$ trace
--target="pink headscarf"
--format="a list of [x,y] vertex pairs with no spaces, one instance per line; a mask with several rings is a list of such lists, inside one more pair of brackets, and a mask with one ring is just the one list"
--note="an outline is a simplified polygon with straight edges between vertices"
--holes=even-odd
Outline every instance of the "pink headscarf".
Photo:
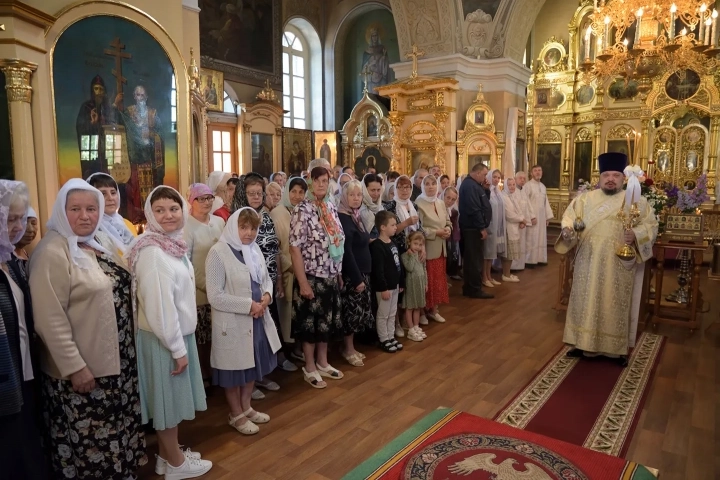
[[214,193],[208,185],[201,183],[195,183],[190,185],[187,196],[188,198],[188,202],[192,205],[193,201],[199,197],[204,196],[210,195],[214,196]]

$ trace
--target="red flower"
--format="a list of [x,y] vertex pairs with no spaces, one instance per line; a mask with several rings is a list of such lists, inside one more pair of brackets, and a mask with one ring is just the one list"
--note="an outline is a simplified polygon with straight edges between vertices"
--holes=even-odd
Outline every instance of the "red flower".
[[644,183],[645,185],[645,186],[649,187],[654,185],[654,181],[650,178],[646,178]]

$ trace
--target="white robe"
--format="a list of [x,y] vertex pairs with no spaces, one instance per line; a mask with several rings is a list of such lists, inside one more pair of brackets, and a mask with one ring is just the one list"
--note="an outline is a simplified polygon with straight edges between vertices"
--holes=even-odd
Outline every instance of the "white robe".
[[529,204],[529,202],[525,190],[518,188],[516,195],[520,203],[520,208],[525,218],[526,228],[520,230],[520,244],[521,256],[517,260],[513,260],[511,267],[511,270],[524,270],[527,251],[527,236],[528,232],[532,227],[531,221],[534,216]]
[[546,187],[540,182],[531,179],[525,186],[523,190],[527,194],[529,205],[535,219],[537,219],[537,224],[529,229],[526,239],[526,263],[533,265],[540,263],[547,263],[547,229],[546,222],[554,217],[547,196]]

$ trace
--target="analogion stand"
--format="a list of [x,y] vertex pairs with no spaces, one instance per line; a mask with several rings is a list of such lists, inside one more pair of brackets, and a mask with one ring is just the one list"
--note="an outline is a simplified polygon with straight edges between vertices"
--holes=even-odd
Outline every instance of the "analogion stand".
[[[653,313],[651,319],[654,328],[659,324],[666,324],[688,328],[692,334],[701,324],[697,317],[698,311],[702,305],[702,295],[699,289],[700,279],[700,270],[703,260],[703,254],[708,248],[707,242],[697,245],[686,245],[665,242],[660,239],[655,244],[657,264],[657,271],[655,277],[655,295]],[[665,253],[666,249],[689,250],[692,268],[692,282],[690,286],[690,301],[686,304],[679,304],[667,301],[663,302],[663,285]]]

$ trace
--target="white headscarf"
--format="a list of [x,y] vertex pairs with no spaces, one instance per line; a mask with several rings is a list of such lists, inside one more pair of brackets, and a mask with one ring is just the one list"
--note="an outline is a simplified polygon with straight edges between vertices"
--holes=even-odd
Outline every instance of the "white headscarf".
[[382,202],[382,192],[377,201],[378,202],[373,202],[372,198],[369,193],[365,181],[368,175],[374,175],[372,174],[366,174],[362,182],[363,206],[369,210],[373,213],[376,214],[383,209]]
[[32,207],[28,207],[27,216],[27,218],[33,218],[37,219],[38,217],[38,216],[36,212]]
[[104,212],[104,198],[101,192],[83,180],[78,178],[74,178],[69,180],[63,185],[58,194],[54,204],[51,216],[47,224],[47,228],[56,232],[66,238],[72,262],[79,267],[86,270],[92,268],[94,264],[84,251],[79,247],[78,243],[84,243],[96,250],[110,255],[112,254],[96,240],[95,236],[100,228],[100,220],[90,235],[80,237],[74,233],[69,223],[65,209],[69,192],[73,190],[81,190],[91,192],[97,197],[99,212]]
[[[402,175],[394,182],[394,200],[396,203],[396,214],[401,223],[413,216],[418,216],[417,212],[410,198],[403,200],[399,198],[398,181],[403,178],[410,180],[406,175]],[[413,224],[406,228],[407,232],[417,231],[417,224]]]
[[211,210],[211,214],[222,207],[225,203],[226,186],[227,182],[232,176],[232,174],[221,171],[212,171],[209,175],[206,183],[210,188],[215,196]]
[[342,195],[342,191],[343,183],[342,185],[341,180],[344,176],[348,177],[349,181],[355,180],[353,178],[353,177],[346,173],[342,173],[338,178],[337,184],[339,188],[337,192],[334,192],[333,197],[333,202],[337,207],[340,203],[341,195]]
[[243,258],[246,266],[250,272],[251,279],[258,284],[262,284],[268,271],[263,266],[262,260],[263,256],[256,242],[257,235],[251,244],[245,245],[240,239],[238,227],[238,219],[241,212],[245,210],[252,211],[256,216],[260,217],[257,211],[250,207],[243,207],[234,212],[229,218],[221,235],[219,241],[224,242],[234,249],[242,252]]
[[[439,187],[437,179],[432,175],[427,175],[423,180],[421,186],[421,195],[418,196],[418,199],[422,199],[430,203],[435,203],[438,198],[438,193]],[[434,196],[428,196],[426,193],[426,181],[428,181],[433,178],[438,188],[436,188],[436,192]]]
[[[101,217],[99,229],[108,235],[113,241],[115,245],[124,255],[129,245],[135,238],[131,231],[127,227],[124,218],[118,212],[121,199],[119,190],[116,183],[116,188],[118,199],[118,209],[111,215],[105,214],[103,209],[103,216]],[[103,175],[112,178],[110,175],[100,172],[89,175],[86,181],[91,185],[91,179],[97,175]]]

